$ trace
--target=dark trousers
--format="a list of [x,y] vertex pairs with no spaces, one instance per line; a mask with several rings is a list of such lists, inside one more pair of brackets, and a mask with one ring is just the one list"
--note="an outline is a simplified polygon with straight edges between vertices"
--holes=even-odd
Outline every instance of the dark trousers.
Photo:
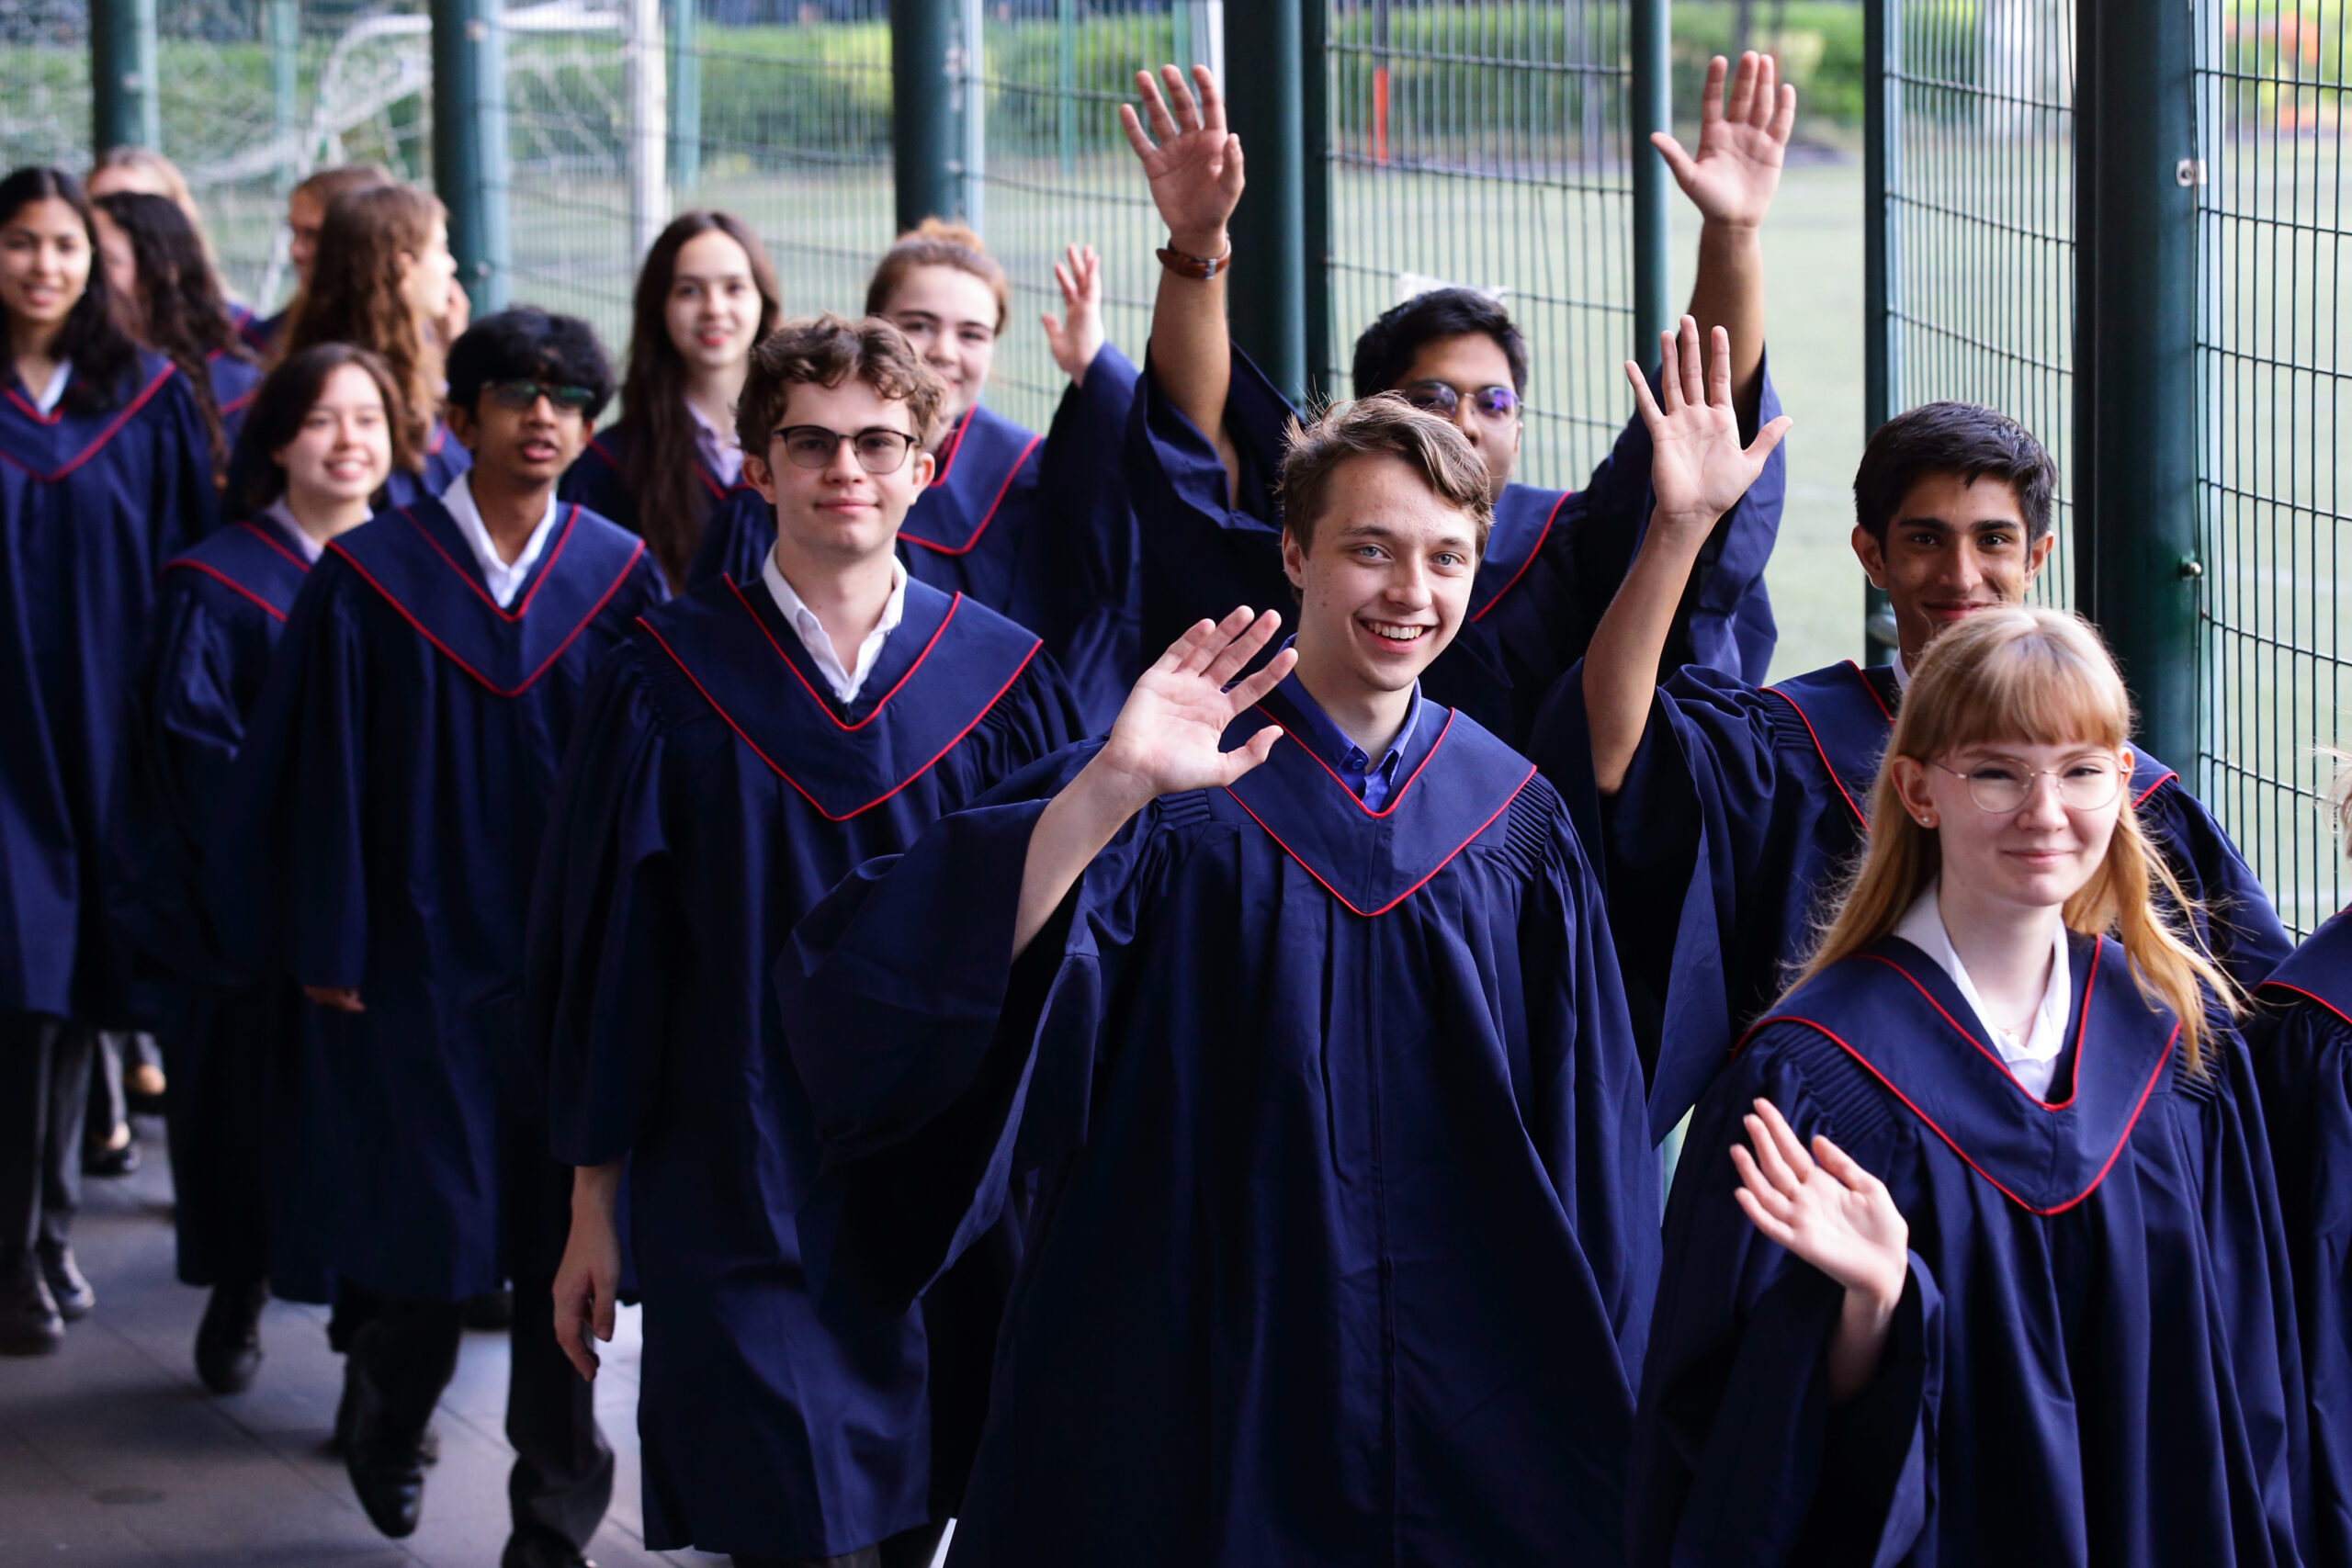
[[[615,1456],[595,1425],[592,1387],[579,1377],[556,1343],[551,1309],[552,1278],[514,1281],[518,1303],[511,1337],[506,1434],[517,1455],[507,1483],[514,1537],[556,1537],[576,1551],[584,1549],[607,1509],[613,1484]],[[363,1408],[372,1404],[375,1444],[387,1457],[413,1454],[436,1405],[455,1372],[466,1303],[426,1302],[347,1292],[335,1314],[350,1341],[351,1372],[359,1382]]]
[[944,1524],[920,1526],[880,1543],[849,1553],[819,1559],[734,1555],[730,1560],[735,1568],[927,1568],[944,1529]]
[[270,1119],[277,1112],[275,1053],[287,1003],[284,986],[270,986],[242,992],[188,998],[159,1033],[166,1071],[165,1115],[175,1204],[178,1276],[186,1285],[248,1288],[270,1274]]
[[0,1014],[0,1255],[16,1255],[37,1243],[64,1244],[80,1201],[81,1143],[95,1038],[91,1030],[50,1014]]

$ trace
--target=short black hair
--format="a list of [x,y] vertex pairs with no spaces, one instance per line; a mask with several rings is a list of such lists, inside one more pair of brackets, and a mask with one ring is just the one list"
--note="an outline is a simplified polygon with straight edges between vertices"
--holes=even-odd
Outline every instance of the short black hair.
[[584,416],[593,423],[613,396],[614,376],[609,358],[590,324],[581,318],[548,312],[532,307],[517,307],[490,314],[473,322],[450,348],[446,367],[448,403],[479,414],[479,398],[485,388],[513,380],[532,380],[586,388],[594,396]]
[[1951,400],[1924,404],[1889,419],[1871,436],[1853,481],[1857,524],[1882,543],[1905,496],[1922,479],[1932,474],[1953,474],[1971,483],[1988,476],[2007,484],[2016,495],[2030,542],[2037,542],[2050,531],[2057,470],[2046,448],[2023,424],[2005,413],[1979,404]]
[[1356,339],[1351,369],[1355,397],[1362,399],[1396,389],[1426,344],[1445,339],[1476,334],[1489,337],[1502,350],[1510,368],[1513,391],[1524,398],[1527,379],[1527,354],[1525,341],[1501,305],[1471,288],[1451,287],[1429,290],[1383,313]]

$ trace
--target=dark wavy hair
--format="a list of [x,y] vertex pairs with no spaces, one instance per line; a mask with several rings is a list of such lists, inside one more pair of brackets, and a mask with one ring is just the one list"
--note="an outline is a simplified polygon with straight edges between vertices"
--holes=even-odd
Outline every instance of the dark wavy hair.
[[189,380],[206,426],[216,484],[225,472],[229,453],[221,415],[207,367],[210,355],[220,355],[250,363],[254,358],[236,329],[198,231],[171,198],[145,193],[116,192],[96,198],[95,207],[123,231],[130,244],[137,276],[136,320],[146,345],[167,355]]
[[817,317],[788,321],[755,346],[737,412],[738,443],[746,454],[766,457],[771,434],[786,411],[793,388],[799,385],[841,386],[854,376],[882,400],[907,402],[912,434],[927,443],[946,398],[945,385],[895,324],[875,316],[853,321],[829,311]]
[[695,210],[674,218],[650,248],[635,286],[627,370],[620,392],[623,415],[637,426],[634,440],[623,457],[621,479],[637,509],[638,530],[673,585],[681,585],[698,547],[712,503],[698,469],[695,423],[685,404],[689,368],[668,332],[666,309],[679,254],[689,242],[706,233],[721,232],[742,247],[761,304],[753,344],[771,334],[781,316],[780,296],[773,265],[758,238],[741,220],[725,211]]
[[379,355],[349,344],[321,344],[290,355],[277,365],[261,383],[247,413],[243,438],[259,457],[245,479],[243,494],[238,498],[248,514],[262,512],[286,491],[286,473],[271,456],[292,443],[334,371],[349,365],[360,368],[376,383],[384,403],[395,466],[401,466],[401,390],[390,367]]
[[130,390],[126,384],[138,364],[137,344],[119,323],[98,253],[93,209],[79,182],[62,169],[39,165],[17,168],[0,181],[0,226],[11,222],[25,207],[50,198],[64,202],[79,215],[90,252],[90,265],[84,291],[67,315],[51,352],[75,367],[60,405],[66,412],[82,416],[107,412],[120,405]]
[[1514,392],[1525,396],[1529,359],[1523,337],[1502,306],[1475,290],[1455,287],[1429,290],[1381,314],[1358,338],[1352,354],[1351,377],[1356,398],[1368,398],[1396,388],[1425,344],[1450,338],[1484,334],[1498,345],[1509,366]]
[[480,397],[486,388],[507,381],[531,379],[585,388],[593,396],[584,416],[592,423],[613,395],[613,377],[609,360],[592,326],[582,319],[524,306],[499,311],[475,321],[452,346],[447,360],[447,403],[478,413]]
[[2009,486],[2017,499],[2030,542],[2038,541],[2051,530],[2056,466],[2041,442],[2018,421],[1987,406],[1948,400],[1921,405],[1891,418],[1871,436],[1853,481],[1857,523],[1881,543],[1904,498],[1919,480],[1932,474],[1954,474],[1970,484],[1988,475]]

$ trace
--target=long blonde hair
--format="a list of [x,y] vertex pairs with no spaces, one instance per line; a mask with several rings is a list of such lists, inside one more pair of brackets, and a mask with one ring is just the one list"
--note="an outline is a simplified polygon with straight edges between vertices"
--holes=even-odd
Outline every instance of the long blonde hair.
[[[2112,659],[2095,631],[2075,616],[2042,608],[2007,607],[1979,613],[1939,635],[1922,658],[1906,693],[1885,754],[1932,763],[1965,747],[1992,743],[2094,744],[2120,751],[2131,743],[2131,702]],[[2188,1067],[2202,1072],[2209,996],[2233,1016],[2243,1007],[2242,993],[2197,941],[2174,931],[2151,901],[2153,887],[2161,886],[2193,931],[2197,911],[2161,855],[2154,850],[2127,797],[2100,866],[2064,906],[2062,919],[2075,932],[2117,937],[2143,998],[2178,1016]],[[1845,957],[1867,949],[1890,934],[1941,869],[1940,839],[1914,819],[1898,795],[1892,768],[1883,760],[1872,793],[1868,851],[1791,990]]]

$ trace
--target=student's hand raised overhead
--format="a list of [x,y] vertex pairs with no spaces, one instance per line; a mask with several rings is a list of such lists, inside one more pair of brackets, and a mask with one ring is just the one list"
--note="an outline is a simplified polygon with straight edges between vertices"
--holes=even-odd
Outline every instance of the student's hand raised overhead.
[[1772,57],[1750,51],[1742,56],[1725,104],[1726,61],[1719,55],[1712,61],[1701,99],[1701,134],[1695,156],[1667,131],[1653,131],[1651,139],[1687,197],[1708,222],[1751,228],[1761,224],[1776,193],[1794,122],[1796,97],[1794,86],[1777,84],[1777,65]]
[[1661,333],[1660,398],[1654,397],[1637,365],[1625,361],[1625,369],[1653,445],[1651,473],[1658,525],[1676,529],[1707,530],[1746,493],[1793,422],[1785,413],[1761,427],[1753,443],[1743,446],[1731,384],[1729,339],[1720,326],[1712,331],[1712,364],[1703,367],[1696,322],[1686,314],[1675,333]]
[[1137,71],[1136,80],[1149,123],[1149,135],[1133,105],[1120,105],[1121,124],[1147,175],[1155,204],[1169,231],[1171,248],[1202,258],[1223,255],[1227,245],[1226,225],[1245,186],[1240,140],[1227,131],[1222,96],[1212,73],[1204,66],[1193,66],[1191,86],[1179,66],[1163,65],[1158,83],[1148,72]]
[[1278,725],[1261,728],[1244,746],[1227,753],[1218,747],[1227,729],[1286,676],[1296,662],[1295,649],[1284,649],[1248,679],[1236,679],[1278,631],[1283,618],[1273,610],[1255,614],[1244,605],[1218,622],[1198,621],[1140,676],[1116,719],[1096,763],[1119,780],[1137,805],[1160,795],[1227,784],[1264,761],[1282,732]]
[[1106,340],[1102,316],[1102,288],[1100,259],[1092,245],[1069,244],[1065,261],[1055,264],[1054,275],[1065,302],[1065,315],[1058,317],[1047,311],[1040,319],[1057,364],[1073,383],[1082,384],[1085,374]]

